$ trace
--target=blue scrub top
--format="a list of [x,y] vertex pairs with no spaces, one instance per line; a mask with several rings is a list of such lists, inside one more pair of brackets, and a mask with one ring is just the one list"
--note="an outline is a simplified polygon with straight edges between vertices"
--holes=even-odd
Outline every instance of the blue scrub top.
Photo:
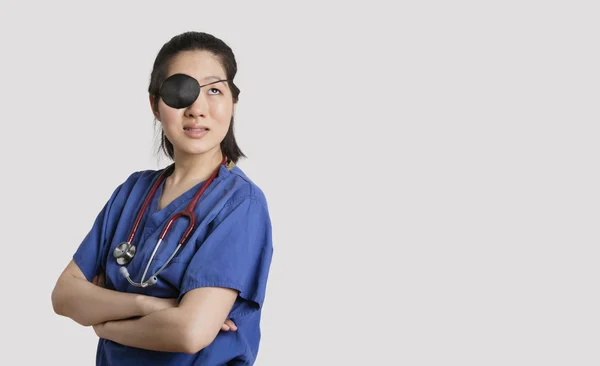
[[[253,365],[258,351],[260,338],[260,318],[273,251],[271,222],[264,193],[236,165],[230,171],[222,164],[217,176],[202,195],[194,211],[197,217],[196,226],[186,243],[158,277],[158,283],[146,288],[135,287],[119,274],[119,266],[112,254],[116,246],[127,240],[133,224],[147,194],[163,170],[146,170],[133,173],[116,189],[97,217],[91,229],[72,257],[89,281],[103,270],[106,275],[105,287],[113,290],[165,298],[181,298],[190,290],[201,287],[227,287],[239,291],[239,295],[228,317],[238,325],[238,331],[220,332],[209,346],[194,354],[151,351],[123,345],[104,339],[98,341],[96,365],[225,365]],[[158,202],[164,188],[164,180],[151,201],[143,217],[133,242],[137,250],[135,257],[126,266],[133,281],[139,282],[160,234],[170,217],[184,209],[203,183],[199,183],[158,211]],[[175,249],[188,224],[188,218],[177,219],[160,246],[146,275],[146,279],[162,266]]]

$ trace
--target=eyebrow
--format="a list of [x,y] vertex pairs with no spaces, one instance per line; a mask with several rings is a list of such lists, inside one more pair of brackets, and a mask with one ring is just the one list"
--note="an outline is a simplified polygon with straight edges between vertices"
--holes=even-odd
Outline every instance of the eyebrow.
[[206,82],[212,79],[213,81],[226,80],[226,78],[222,78],[215,76],[209,76],[204,78],[201,80]]

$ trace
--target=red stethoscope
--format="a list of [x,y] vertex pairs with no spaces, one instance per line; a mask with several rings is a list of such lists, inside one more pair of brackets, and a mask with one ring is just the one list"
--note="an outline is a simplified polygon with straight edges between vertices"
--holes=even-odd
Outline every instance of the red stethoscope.
[[[216,177],[219,171],[221,165],[226,165],[229,171],[236,165],[232,160],[227,164],[227,158],[225,155],[221,163],[204,183],[183,211],[177,212],[168,222],[162,231],[156,244],[139,283],[132,281],[128,271],[124,265],[128,264],[134,257],[136,253],[136,247],[131,244],[136,234],[143,215],[156,191],[166,177],[171,173],[174,168],[174,164],[168,167],[155,182],[145,200],[138,214],[127,241],[120,244],[114,250],[113,255],[116,259],[117,263],[122,266],[119,271],[129,282],[132,285],[138,287],[146,287],[154,285],[158,279],[157,277],[169,263],[177,253],[181,247],[185,245],[196,223],[196,218],[194,211],[197,203],[204,192]],[[144,280],[151,263],[161,243],[167,234],[174,222],[179,218],[184,216],[189,219],[189,223],[176,248],[163,266],[146,281]]]

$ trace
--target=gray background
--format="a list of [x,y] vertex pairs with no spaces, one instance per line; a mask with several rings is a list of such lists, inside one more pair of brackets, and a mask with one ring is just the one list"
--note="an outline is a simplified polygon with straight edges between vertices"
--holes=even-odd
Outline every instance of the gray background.
[[49,296],[56,281],[112,191],[133,171],[163,167],[168,162],[155,158],[155,133],[146,90],[152,65],[159,48],[173,36],[187,30],[207,31],[226,41],[234,51],[240,68],[236,81],[242,90],[236,116],[237,137],[248,158],[239,165],[266,192],[273,220],[275,253],[263,316],[263,338],[257,365],[598,365],[598,223],[600,218],[598,160],[599,35],[598,10],[591,1],[474,1],[393,3],[301,2],[156,2],[148,1],[80,3],[40,2],[3,2],[0,13],[2,141],[0,145],[2,172],[2,311],[0,364],[93,364],[97,339],[93,331],[53,313]]

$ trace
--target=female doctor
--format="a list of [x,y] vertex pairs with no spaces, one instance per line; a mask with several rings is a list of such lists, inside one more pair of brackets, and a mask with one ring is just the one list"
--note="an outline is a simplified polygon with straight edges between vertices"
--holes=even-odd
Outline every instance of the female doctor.
[[223,41],[209,34],[197,32],[187,32],[174,37],[162,47],[155,60],[148,91],[151,108],[162,129],[162,149],[174,162],[164,169],[136,171],[115,189],[57,282],[52,294],[54,311],[85,326],[92,325],[99,338],[96,365],[252,365],[257,355],[261,335],[260,320],[273,249],[271,223],[265,195],[235,164],[242,155],[233,133],[233,113],[240,92],[233,81],[238,68],[233,52]]

